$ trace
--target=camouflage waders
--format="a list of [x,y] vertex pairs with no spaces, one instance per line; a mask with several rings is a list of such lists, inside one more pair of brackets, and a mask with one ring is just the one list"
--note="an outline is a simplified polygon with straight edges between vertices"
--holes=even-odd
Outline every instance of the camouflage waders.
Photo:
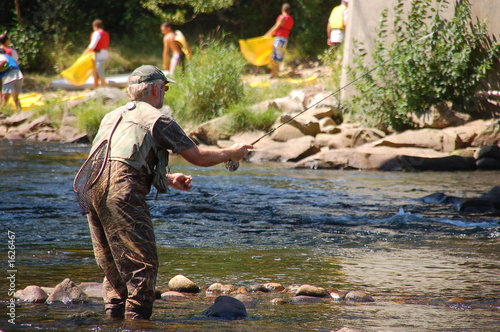
[[154,232],[149,210],[144,197],[149,193],[151,182],[151,176],[124,163],[117,161],[109,161],[100,179],[90,191],[91,205],[88,217],[96,261],[105,273],[103,295],[106,313],[109,317],[133,319],[149,319],[152,314],[153,303],[155,299],[154,293],[158,266],[158,260]]

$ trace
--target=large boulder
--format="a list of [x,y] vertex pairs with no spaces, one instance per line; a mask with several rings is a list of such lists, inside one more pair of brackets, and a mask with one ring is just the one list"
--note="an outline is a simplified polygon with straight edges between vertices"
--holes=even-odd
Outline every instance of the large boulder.
[[432,149],[438,151],[451,152],[462,147],[462,143],[458,135],[454,136],[444,133],[440,130],[432,129],[424,129],[420,130],[409,130],[402,133],[388,136],[379,141],[375,146],[404,147],[414,147]]
[[282,123],[286,123],[297,128],[305,135],[309,135],[314,136],[321,132],[320,127],[319,120],[313,116],[308,114],[304,113],[299,115],[295,114],[282,114],[275,125],[275,127],[282,124]]
[[473,146],[477,146],[496,145],[500,144],[500,120],[495,120],[488,124],[477,136],[472,143]]
[[248,159],[254,162],[270,161],[277,162],[295,162],[312,155],[319,153],[320,149],[315,142],[314,136],[304,136],[303,137],[292,139],[286,142],[271,142],[268,144],[260,144],[258,148],[254,151],[252,151]]
[[231,121],[230,116],[226,115],[221,117],[216,118],[203,123],[198,126],[188,134],[195,142],[210,145],[216,145],[218,140],[228,140],[231,136]]
[[417,124],[418,127],[423,128],[430,128],[441,129],[446,128],[452,126],[457,126],[462,125],[471,120],[471,116],[467,114],[462,113],[458,113],[452,110],[449,103],[443,103],[430,107],[428,110],[420,112],[414,112],[409,115],[413,123]]
[[285,124],[275,130],[271,135],[271,139],[272,139],[279,142],[285,142],[292,139],[298,138],[304,136],[304,134],[301,130],[296,127],[291,125],[292,124]]

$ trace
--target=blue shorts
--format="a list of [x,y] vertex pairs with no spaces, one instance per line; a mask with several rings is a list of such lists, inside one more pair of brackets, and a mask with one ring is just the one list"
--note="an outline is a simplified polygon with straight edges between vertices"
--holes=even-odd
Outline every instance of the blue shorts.
[[274,39],[273,46],[273,50],[271,58],[273,61],[282,62],[284,58],[284,53],[286,49],[288,39],[283,37],[275,37]]

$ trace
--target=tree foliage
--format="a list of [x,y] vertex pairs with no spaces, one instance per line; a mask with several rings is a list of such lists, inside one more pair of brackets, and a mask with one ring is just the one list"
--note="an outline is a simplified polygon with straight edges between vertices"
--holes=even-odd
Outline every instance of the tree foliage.
[[[372,56],[375,67],[370,69],[368,62],[368,55],[362,44],[358,46],[358,53],[354,61],[354,67],[349,70],[352,79],[363,76],[355,85],[359,93],[348,102],[350,110],[356,118],[368,124],[383,127],[391,126],[398,130],[412,126],[407,114],[412,111],[422,111],[442,102],[451,101],[455,106],[466,105],[474,98],[478,84],[488,73],[499,56],[500,45],[487,32],[485,24],[481,22],[473,22],[470,13],[470,3],[466,0],[456,3],[454,16],[448,20],[443,17],[443,11],[450,3],[446,0],[435,0],[435,7],[431,6],[434,1],[428,0],[411,0],[409,12],[405,13],[405,0],[397,0],[394,6],[395,13],[391,37],[388,27],[388,10],[383,10]],[[387,42],[390,37],[395,38],[391,44]]]

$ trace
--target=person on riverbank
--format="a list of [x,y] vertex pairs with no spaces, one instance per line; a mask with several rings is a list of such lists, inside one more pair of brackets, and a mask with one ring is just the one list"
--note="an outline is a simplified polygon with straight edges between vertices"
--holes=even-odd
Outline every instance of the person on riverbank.
[[327,45],[332,46],[337,50],[338,50],[344,39],[346,23],[347,23],[348,7],[348,0],[342,0],[340,5],[333,8],[328,20],[327,27]]
[[19,65],[17,61],[11,56],[5,53],[5,49],[0,48],[0,77],[2,81],[2,93],[0,102],[0,106],[3,107],[8,103],[10,96],[13,99],[15,106],[18,111],[22,110],[21,104],[18,95],[22,93],[22,89],[24,77]]
[[90,36],[90,42],[87,48],[84,53],[84,55],[94,51],[95,57],[94,68],[93,72],[94,82],[94,89],[100,85],[102,86],[106,86],[105,73],[105,67],[106,63],[109,58],[109,51],[108,51],[110,40],[110,34],[103,29],[103,23],[101,19],[97,19],[92,22],[93,31]]
[[183,71],[184,69],[186,58],[190,59],[192,55],[192,50],[181,31],[178,30],[174,31],[172,24],[168,22],[163,22],[160,28],[163,35],[163,51],[162,55],[163,63],[163,69],[168,70],[170,75],[174,75],[177,67],[180,66]]
[[183,190],[191,189],[192,176],[167,172],[169,150],[180,155],[189,162],[197,166],[208,167],[230,160],[237,161],[243,159],[252,146],[247,144],[236,144],[228,148],[215,150],[199,147],[188,137],[175,120],[160,111],[169,83],[175,83],[165,76],[159,68],[149,65],[144,65],[134,70],[130,77],[127,92],[131,102],[107,114],[103,119],[93,143],[90,155],[75,178],[74,188],[83,213],[87,214],[96,260],[105,275],[103,284],[106,315],[113,318],[138,319],[149,319],[152,314],[158,265],[158,258],[152,221],[146,199],[152,185],[160,192],[166,192],[168,187]]
[[[19,62],[19,57],[18,52],[14,49],[10,47],[10,39],[7,32],[6,32],[0,35],[0,53],[9,55],[10,56],[14,58],[16,62]],[[3,97],[3,93],[1,91],[2,86],[3,86],[2,80],[0,80],[0,103]]]
[[291,14],[291,7],[288,3],[284,3],[281,8],[281,13],[276,20],[276,22],[271,29],[264,35],[268,37],[274,36],[273,49],[269,66],[271,70],[271,78],[277,77],[279,72],[279,65],[283,62],[289,36],[294,24],[294,20]]

